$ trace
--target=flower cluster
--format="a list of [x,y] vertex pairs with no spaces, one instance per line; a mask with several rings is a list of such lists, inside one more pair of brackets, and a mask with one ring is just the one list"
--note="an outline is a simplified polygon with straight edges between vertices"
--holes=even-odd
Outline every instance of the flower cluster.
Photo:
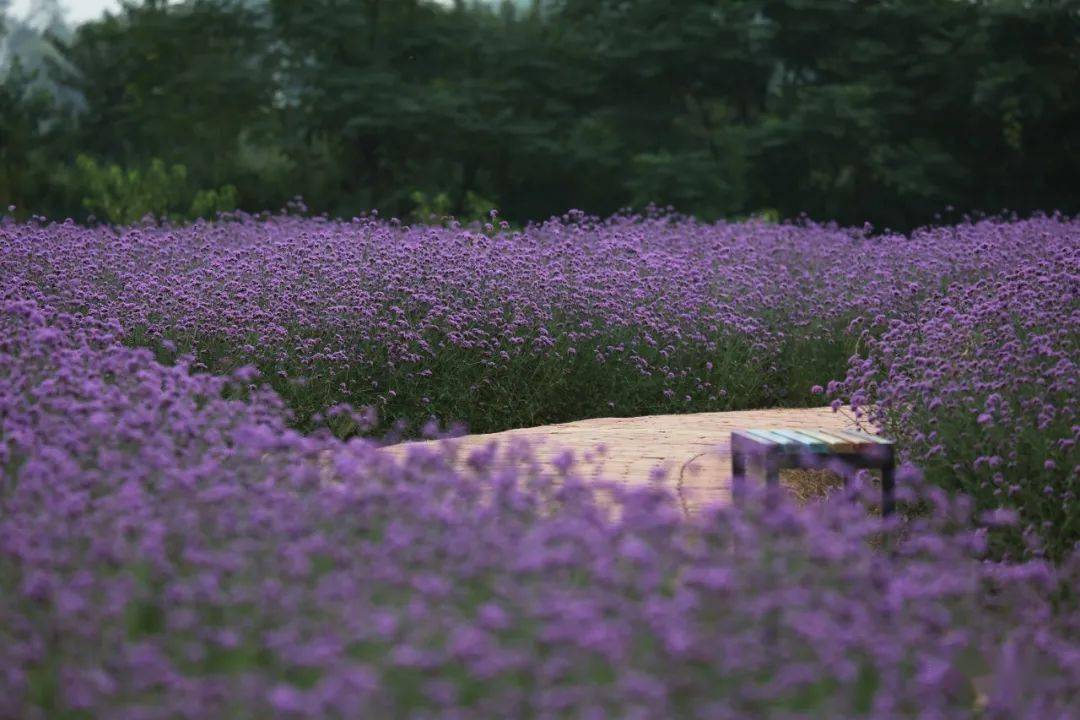
[[570,464],[551,477],[523,462],[506,471],[489,450],[473,454],[464,473],[445,451],[416,451],[400,463],[364,440],[300,434],[286,425],[281,401],[269,391],[229,392],[251,381],[247,369],[225,378],[158,362],[149,350],[124,345],[125,329],[107,316],[50,306],[25,285],[26,297],[0,302],[0,718],[115,717],[127,718],[308,717],[939,717],[1065,718],[1080,702],[1080,616],[1076,604],[1080,559],[1005,565],[985,560],[986,531],[972,528],[970,502],[921,483],[910,469],[901,480],[905,500],[929,507],[915,521],[885,525],[845,497],[804,509],[751,493],[741,508],[719,508],[687,521],[662,491],[594,487],[578,480]]
[[33,299],[65,311],[112,319],[120,342],[152,349],[158,361],[221,376],[245,376],[224,391],[238,397],[267,382],[290,409],[290,426],[306,432],[326,424],[342,437],[400,428],[413,435],[432,417],[483,432],[600,416],[723,410],[814,403],[852,404],[863,419],[886,429],[937,484],[971,493],[982,510],[1021,509],[1022,524],[995,537],[1007,552],[1059,556],[1080,540],[1077,494],[1080,428],[1076,407],[1080,336],[1078,293],[1080,222],[1054,216],[1021,221],[989,220],[898,235],[872,235],[864,229],[759,223],[703,224],[681,218],[621,216],[602,221],[573,213],[517,232],[451,227],[408,227],[367,217],[347,222],[289,216],[245,216],[182,227],[85,228],[72,224],[0,223],[0,274],[7,299]]
[[[617,217],[604,221],[573,214],[516,232],[486,233],[463,228],[405,227],[368,218],[345,222],[278,215],[180,227],[82,228],[73,223],[0,225],[0,273],[13,298],[39,296],[74,313],[88,309],[121,322],[125,343],[150,347],[164,363],[194,352],[192,367],[223,375],[252,363],[295,412],[294,427],[317,427],[328,408],[343,403],[378,407],[382,431],[397,420],[417,427],[430,416],[466,423],[476,433],[599,416],[753,408],[816,402],[809,389],[841,375],[859,335],[847,329],[856,318],[912,316],[926,299],[953,281],[994,277],[1024,257],[1037,257],[1045,245],[1075,244],[1077,224],[1050,219],[1019,223],[993,222],[899,236],[826,226],[757,223],[707,224],[662,217]],[[334,428],[346,434],[356,429],[341,421]]]
[[1012,531],[997,534],[1011,552],[1025,551],[1057,557],[1080,543],[1080,405],[1080,233],[1053,222],[1030,223],[1022,234],[1008,227],[955,227],[958,264],[986,269],[944,285],[913,314],[891,313],[872,322],[861,351],[851,359],[846,380],[831,389],[857,407],[865,407],[869,420],[897,439],[911,461],[917,462],[938,485],[970,494],[987,513],[1005,507],[1019,512],[1021,521]]

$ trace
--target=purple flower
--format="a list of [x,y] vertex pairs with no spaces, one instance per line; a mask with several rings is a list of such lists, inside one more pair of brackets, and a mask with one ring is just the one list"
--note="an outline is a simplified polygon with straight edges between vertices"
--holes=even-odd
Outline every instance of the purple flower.
[[[0,235],[0,717],[226,717],[242,711],[260,717],[515,717],[533,714],[636,717],[810,715],[1068,717],[1078,695],[1076,608],[1060,590],[1080,584],[1075,531],[1076,341],[1077,222],[1058,217],[975,223],[876,239],[835,226],[740,224],[634,217],[597,221],[576,216],[493,237],[456,228],[403,228],[368,217],[353,223],[281,216],[184,227],[93,228],[7,222]],[[865,421],[898,443],[897,498],[913,508],[881,523],[874,477],[804,506],[751,484],[740,504],[688,509],[662,487],[626,488],[578,467],[572,454],[494,443],[466,455],[453,446],[418,444],[399,456],[363,439],[341,440],[299,417],[310,410],[347,434],[429,419],[432,403],[510,422],[522,406],[539,417],[554,407],[670,410],[664,390],[692,410],[775,404],[810,384],[788,361],[829,346],[859,348],[842,379],[819,378],[838,408],[849,397]],[[370,407],[396,391],[381,420]]]
[[981,522],[989,526],[995,526],[1006,527],[1016,525],[1019,519],[1018,513],[1014,510],[1010,508],[998,508],[994,510],[985,512],[980,517]]

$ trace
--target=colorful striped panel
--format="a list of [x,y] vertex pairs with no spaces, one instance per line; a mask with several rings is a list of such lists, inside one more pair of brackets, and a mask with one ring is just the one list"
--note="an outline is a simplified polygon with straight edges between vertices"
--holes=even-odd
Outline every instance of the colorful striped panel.
[[806,448],[818,452],[825,452],[829,450],[829,444],[821,439],[813,437],[798,430],[778,429],[771,432],[782,435],[799,443]]
[[819,430],[799,430],[799,432],[815,439],[831,447],[839,442],[838,438],[834,436]]
[[786,451],[808,449],[818,452],[851,453],[860,452],[874,447],[891,446],[893,442],[863,432],[844,430],[819,430],[775,428],[771,429],[759,429],[738,430],[733,432],[745,440],[765,445],[778,446]]
[[831,451],[839,453],[848,453],[859,452],[865,443],[851,439],[831,430],[814,430],[813,435],[828,443]]
[[756,439],[763,440],[782,446],[795,445],[795,441],[769,430],[752,429],[745,432]]

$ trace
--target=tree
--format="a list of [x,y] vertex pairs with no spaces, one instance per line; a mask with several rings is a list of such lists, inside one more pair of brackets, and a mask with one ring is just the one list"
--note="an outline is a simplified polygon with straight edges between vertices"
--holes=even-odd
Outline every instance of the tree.
[[990,0],[974,3],[909,0],[533,0],[513,3],[419,0],[146,0],[126,2],[119,13],[64,34],[56,0],[39,4],[34,24],[10,22],[5,45],[22,63],[0,109],[8,196],[37,210],[84,216],[89,180],[68,167],[80,153],[127,176],[146,174],[157,157],[168,166],[183,164],[191,191],[235,185],[240,206],[250,210],[280,207],[299,193],[315,211],[351,216],[371,208],[403,218],[438,207],[440,212],[475,214],[478,203],[493,203],[510,220],[538,219],[574,208],[600,214],[654,202],[708,218],[757,212],[905,228],[932,221],[948,204],[964,211],[1080,209],[1071,188],[1080,184],[1080,19],[1075,0]]
[[81,152],[128,167],[143,165],[156,156],[170,163],[182,163],[205,186],[221,186],[237,178],[241,138],[264,120],[270,112],[273,87],[264,64],[265,44],[261,19],[256,9],[232,0],[194,0],[177,6],[158,0],[146,0],[140,5],[126,4],[119,14],[80,27],[69,42],[59,46],[67,67],[53,66],[54,78],[84,99],[85,107],[80,114],[77,135]]

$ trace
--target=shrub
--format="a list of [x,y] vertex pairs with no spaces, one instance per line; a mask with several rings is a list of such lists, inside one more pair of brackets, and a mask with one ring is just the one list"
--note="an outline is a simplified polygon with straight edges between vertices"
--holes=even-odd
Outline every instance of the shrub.
[[[840,374],[859,337],[844,328],[857,315],[909,311],[920,295],[953,273],[952,252],[940,237],[915,244],[904,237],[870,238],[859,232],[814,226],[804,228],[755,222],[709,225],[663,218],[618,217],[604,222],[575,214],[517,232],[398,226],[368,218],[349,223],[286,217],[184,227],[107,229],[28,225],[8,226],[3,250],[4,276],[25,279],[68,309],[89,308],[120,320],[127,342],[153,347],[163,361],[195,351],[198,365],[221,374],[253,362],[296,413],[295,426],[309,430],[326,409],[341,402],[376,406],[385,423],[408,422],[414,433],[428,416],[464,421],[476,432],[602,416],[733,409],[813,403],[810,388]],[[930,266],[913,266],[903,258],[907,252],[927,252]]]
[[365,217],[344,223],[323,218],[233,216],[229,222],[173,227],[96,228],[12,223],[0,227],[0,276],[13,297],[41,297],[61,309],[116,319],[124,343],[152,348],[163,363],[194,353],[190,368],[222,375],[252,364],[291,409],[291,425],[305,432],[327,424],[343,436],[362,431],[349,413],[327,413],[343,403],[376,409],[380,420],[367,430],[378,435],[399,424],[415,435],[430,416],[467,423],[476,433],[601,416],[724,410],[822,402],[811,388],[842,376],[851,357],[847,380],[829,385],[836,404],[850,403],[861,420],[882,426],[940,486],[972,493],[980,510],[1021,509],[1022,524],[993,534],[996,551],[1061,557],[1078,540],[1076,370],[1080,327],[1076,291],[1080,222],[1056,217],[985,221],[924,230],[905,236],[826,226],[752,222],[707,224],[658,214],[598,219],[570,214],[523,229],[412,226]]
[[970,494],[984,512],[1006,507],[1019,511],[1022,522],[997,538],[1012,553],[1026,548],[1058,557],[1080,542],[1080,451],[1080,417],[1077,412],[1080,353],[1080,244],[1074,234],[1057,237],[1057,223],[1040,223],[1038,233],[1018,235],[1008,232],[975,234],[973,228],[958,228],[957,255],[977,255],[997,270],[955,281],[921,306],[917,315],[881,318],[875,331],[866,334],[863,352],[852,358],[846,382],[836,389],[856,405],[869,407],[869,419],[900,441],[910,459],[919,463],[938,485]]
[[77,159],[78,183],[84,192],[83,207],[113,223],[128,224],[140,221],[147,217],[187,219],[202,217],[215,217],[217,213],[235,210],[238,198],[236,188],[230,184],[217,189],[189,189],[186,167],[179,164],[168,166],[160,159],[153,159],[146,168],[125,169],[117,165],[100,165],[92,158],[81,154]]
[[416,451],[400,464],[360,439],[345,443],[325,435],[304,437],[284,427],[277,397],[256,387],[245,400],[222,398],[227,385],[251,382],[250,368],[225,379],[157,363],[148,350],[120,346],[123,328],[108,319],[67,314],[35,301],[6,299],[0,306],[0,406],[3,410],[0,488],[0,717],[515,717],[532,716],[707,717],[788,716],[1065,718],[1080,700],[1079,560],[1004,565],[985,561],[986,533],[970,527],[970,503],[922,486],[910,470],[903,479],[904,500],[927,502],[929,512],[903,527],[883,527],[859,506],[840,498],[803,510],[774,497],[750,497],[745,508],[718,509],[685,521],[664,493],[646,489],[600,491],[579,482],[569,461],[558,476],[497,468],[491,449],[473,454],[466,473],[444,452]]

